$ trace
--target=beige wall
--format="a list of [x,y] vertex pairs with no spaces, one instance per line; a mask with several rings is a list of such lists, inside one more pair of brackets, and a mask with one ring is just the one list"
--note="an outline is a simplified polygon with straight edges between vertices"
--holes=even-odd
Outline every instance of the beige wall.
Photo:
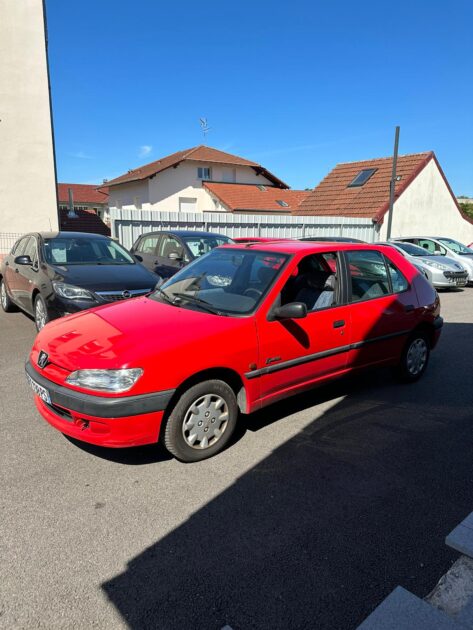
[[44,34],[43,6],[41,0],[0,0],[0,102],[1,106],[0,143],[0,232],[21,233],[33,230],[57,229],[57,217],[53,153]]
[[[473,225],[462,217],[434,160],[431,160],[394,204],[392,230],[392,237],[424,235],[450,237],[467,244],[473,241]],[[386,214],[380,233],[380,239],[385,241],[388,218]]]
[[[169,168],[148,180],[115,186],[110,189],[109,208],[116,207],[118,202],[123,209],[135,209],[134,197],[140,197],[141,205],[143,210],[154,210],[174,212],[179,212],[179,198],[196,199],[196,212],[210,211],[215,210],[225,211],[225,207],[221,206],[217,208],[209,192],[202,186],[202,182],[197,177],[197,170],[199,166],[212,168],[212,181],[223,181],[222,165],[193,162],[183,162],[175,168]],[[271,184],[263,175],[257,175],[251,167],[235,167],[235,179],[236,183]]]

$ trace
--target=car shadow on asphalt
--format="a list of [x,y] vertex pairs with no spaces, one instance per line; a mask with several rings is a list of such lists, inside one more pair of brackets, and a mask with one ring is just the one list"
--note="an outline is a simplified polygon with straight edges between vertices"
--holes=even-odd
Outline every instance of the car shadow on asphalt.
[[[472,510],[473,394],[471,384],[471,359],[473,347],[473,324],[445,324],[443,336],[424,378],[414,385],[398,385],[383,371],[365,374],[269,407],[247,420],[247,430],[258,430],[281,417],[335,396],[346,397],[314,420],[174,530],[132,559],[124,557],[125,571],[101,585],[129,628],[219,630],[228,624],[233,630],[315,628],[319,630],[349,630],[355,628],[398,583],[420,596],[426,595],[457,556],[443,544],[446,534]],[[192,484],[192,465],[189,465],[190,492],[196,491]]]
[[164,447],[160,444],[155,444],[126,448],[110,448],[94,445],[77,440],[69,436],[63,435],[67,440],[82,450],[94,456],[110,461],[126,465],[137,466],[153,464],[172,459],[172,457]]

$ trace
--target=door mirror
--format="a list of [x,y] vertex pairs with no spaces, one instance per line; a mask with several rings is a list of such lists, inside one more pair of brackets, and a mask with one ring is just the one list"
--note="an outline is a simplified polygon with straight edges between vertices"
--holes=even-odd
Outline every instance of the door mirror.
[[138,255],[139,254],[134,254],[135,259],[139,262],[143,262],[143,260],[142,256]]
[[32,265],[32,261],[29,255],[20,255],[15,258],[14,261],[15,264],[20,265],[30,266]]
[[272,313],[274,319],[299,319],[307,317],[307,307],[305,303],[299,302],[292,302],[275,308]]
[[169,253],[168,258],[173,261],[182,261],[183,258],[182,257],[178,252],[174,251]]

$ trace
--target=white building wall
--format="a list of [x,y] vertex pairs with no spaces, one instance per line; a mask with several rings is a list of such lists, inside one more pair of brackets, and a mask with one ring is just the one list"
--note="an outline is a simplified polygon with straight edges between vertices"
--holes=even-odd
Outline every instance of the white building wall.
[[216,181],[223,181],[224,174],[222,169],[234,168],[234,177],[236,183],[272,185],[270,181],[261,175],[257,175],[253,168],[244,166],[226,167],[218,164],[191,162],[184,162],[179,164],[176,168],[172,167],[147,180],[114,186],[110,190],[109,208],[121,207],[125,209],[138,209],[134,204],[135,197],[141,197],[141,209],[174,212],[179,212],[179,199],[196,199],[195,212],[213,211],[217,210],[221,211],[226,209],[221,205],[217,206],[209,192],[203,186],[203,182],[198,179],[198,167],[211,168],[211,180]]
[[[434,160],[432,159],[396,201],[393,209],[392,238],[421,235],[430,236],[440,235],[453,238],[467,244],[473,241],[473,225],[462,217]],[[385,241],[388,219],[386,214],[380,233],[380,239]]]
[[0,232],[21,233],[33,230],[49,230],[58,228],[52,136],[42,0],[0,0],[0,93],[1,113],[0,136]]

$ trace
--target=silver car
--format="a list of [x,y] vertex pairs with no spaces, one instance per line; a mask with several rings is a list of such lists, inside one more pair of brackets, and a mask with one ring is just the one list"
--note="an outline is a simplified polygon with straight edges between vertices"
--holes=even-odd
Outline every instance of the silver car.
[[473,285],[473,250],[459,242],[453,239],[446,237],[404,237],[394,240],[412,243],[421,247],[430,253],[443,258],[447,257],[454,260],[458,264],[462,266],[468,273],[468,283]]
[[430,254],[426,249],[410,243],[397,240],[384,243],[393,247],[397,250],[415,266],[431,283],[435,288],[446,289],[466,286],[468,279],[468,273],[465,268],[454,260],[447,257]]

